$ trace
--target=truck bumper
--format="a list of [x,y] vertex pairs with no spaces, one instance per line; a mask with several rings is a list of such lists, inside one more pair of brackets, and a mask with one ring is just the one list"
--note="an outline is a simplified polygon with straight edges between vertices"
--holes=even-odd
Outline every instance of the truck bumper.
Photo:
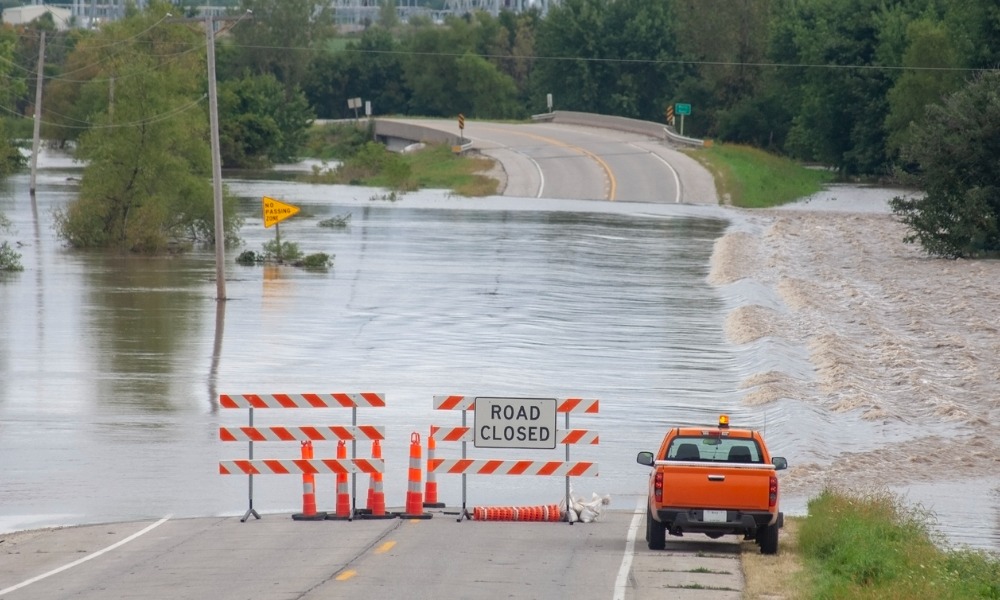
[[[746,539],[753,539],[758,530],[770,525],[773,521],[780,528],[783,524],[783,514],[764,511],[719,510],[710,512],[715,518],[706,520],[706,510],[700,509],[689,509],[663,508],[657,511],[657,520],[664,524],[671,535],[680,536],[685,533],[728,534],[739,534],[744,535]],[[718,518],[721,512],[725,512],[725,521]]]

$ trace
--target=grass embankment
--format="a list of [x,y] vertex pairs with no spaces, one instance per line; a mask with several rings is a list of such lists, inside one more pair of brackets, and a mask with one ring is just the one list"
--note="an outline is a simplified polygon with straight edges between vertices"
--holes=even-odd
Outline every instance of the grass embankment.
[[779,556],[762,556],[754,543],[744,543],[743,561],[746,579],[744,597],[750,600],[781,599],[920,600],[1000,599],[1000,557],[979,551],[942,549],[930,528],[930,515],[904,505],[900,499],[888,493],[854,494],[825,491],[809,502],[807,518],[787,520],[783,530]]
[[744,145],[717,144],[710,147],[694,150],[690,154],[713,174],[719,195],[724,203],[746,208],[764,208],[784,204],[810,195],[822,190],[823,186],[834,179],[834,174],[829,171],[805,168],[800,163]]
[[339,167],[328,170],[318,170],[310,176],[313,182],[336,183],[386,188],[396,193],[426,188],[447,189],[461,196],[483,196],[497,194],[499,182],[483,173],[494,167],[494,160],[480,156],[455,154],[447,145],[429,145],[420,150],[403,154],[391,152],[381,145],[371,142],[371,133],[351,125],[337,124],[314,128],[307,143],[306,153],[310,156],[325,159],[337,159],[343,162]]

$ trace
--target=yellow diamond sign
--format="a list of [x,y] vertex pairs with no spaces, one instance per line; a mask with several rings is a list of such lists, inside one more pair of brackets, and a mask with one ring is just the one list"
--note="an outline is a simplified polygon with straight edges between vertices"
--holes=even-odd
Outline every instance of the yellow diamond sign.
[[265,196],[262,198],[264,227],[268,228],[296,214],[300,211],[299,207],[285,203],[269,197]]

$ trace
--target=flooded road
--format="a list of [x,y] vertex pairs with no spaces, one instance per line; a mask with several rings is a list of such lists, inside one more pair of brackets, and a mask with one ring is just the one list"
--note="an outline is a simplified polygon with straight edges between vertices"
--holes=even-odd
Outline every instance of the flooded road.
[[[244,248],[229,250],[226,267],[228,301],[216,302],[214,253],[209,249],[177,257],[149,258],[67,250],[54,233],[52,213],[76,194],[72,164],[56,162],[40,174],[37,202],[30,202],[26,173],[3,183],[0,208],[14,226],[0,237],[17,245],[25,271],[0,277],[0,530],[154,517],[242,514],[247,506],[247,479],[218,475],[218,460],[246,457],[246,445],[219,442],[218,427],[247,425],[246,412],[218,408],[218,393],[384,392],[386,408],[358,410],[358,422],[385,426],[385,497],[390,506],[404,505],[409,435],[461,423],[460,412],[432,410],[434,394],[599,398],[600,415],[571,417],[571,427],[598,431],[599,446],[572,446],[572,459],[598,461],[600,477],[574,479],[575,495],[610,494],[613,508],[632,509],[645,490],[646,470],[635,463],[636,451],[655,449],[667,424],[710,423],[725,411],[737,425],[765,428],[774,450],[794,463],[829,460],[830,448],[816,448],[816,438],[839,436],[862,448],[874,437],[903,434],[844,412],[836,417],[788,398],[757,407],[741,401],[749,374],[779,370],[809,379],[813,376],[804,348],[771,342],[735,345],[724,332],[727,314],[748,295],[761,305],[775,300],[751,283],[720,288],[707,282],[714,244],[727,230],[755,225],[722,208],[513,198],[464,199],[433,191],[409,194],[394,203],[377,197],[378,190],[274,181],[228,180],[231,190],[242,198]],[[260,219],[260,197],[268,195],[300,207],[303,212],[280,225],[282,240],[296,242],[304,253],[324,252],[336,257],[329,271],[237,265],[234,257],[243,249],[257,250],[275,235]],[[469,476],[467,497],[470,505],[556,503],[562,498],[563,479]],[[301,509],[301,481],[292,475],[254,479],[254,506],[263,513]],[[255,410],[255,424],[351,424],[351,410]],[[562,460],[564,451],[491,451],[470,449],[470,457]],[[450,506],[461,504],[461,478],[438,476],[439,498]],[[994,527],[969,531],[965,523],[960,541],[986,547],[1000,547]],[[256,457],[298,457],[298,444],[257,444]],[[333,510],[335,484],[330,476],[317,483],[319,509]],[[320,220],[351,214],[345,228],[319,227]],[[460,446],[438,443],[437,457],[460,457]],[[786,511],[804,511],[804,497],[786,499]],[[335,455],[333,443],[317,444],[316,457]]]

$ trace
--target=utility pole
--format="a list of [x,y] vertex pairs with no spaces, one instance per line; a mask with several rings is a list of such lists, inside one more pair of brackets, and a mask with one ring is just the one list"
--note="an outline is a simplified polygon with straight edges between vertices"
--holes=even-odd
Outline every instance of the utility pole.
[[[215,19],[210,10],[205,17],[194,19],[180,18],[172,20],[178,22],[203,21],[205,28],[207,55],[207,71],[209,94],[209,107],[214,203],[214,224],[217,290],[217,301],[227,301],[225,282],[225,236],[223,206],[220,142],[219,134],[215,47]],[[248,10],[245,14],[235,19],[237,23],[253,14]],[[226,17],[218,20],[231,20]]]
[[220,142],[219,135],[214,26],[214,17],[210,13],[206,18],[205,22],[207,49],[210,121],[213,176],[214,205],[215,248],[216,256],[217,301],[226,301],[226,296],[224,266],[225,233],[224,226]]
[[36,182],[37,162],[40,146],[40,131],[43,76],[45,44],[45,31],[41,30],[39,53],[37,68],[36,90],[34,112],[33,147],[29,192],[31,197],[34,198],[36,194]]

